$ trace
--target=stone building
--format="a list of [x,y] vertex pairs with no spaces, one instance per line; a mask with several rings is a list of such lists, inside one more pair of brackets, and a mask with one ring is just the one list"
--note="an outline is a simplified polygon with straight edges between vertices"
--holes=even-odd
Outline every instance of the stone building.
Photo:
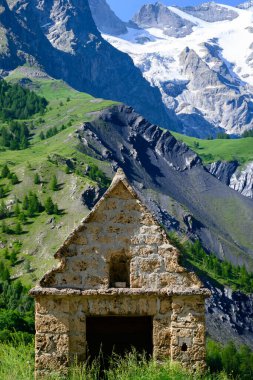
[[36,299],[36,371],[37,379],[55,371],[65,373],[70,363],[76,359],[84,362],[88,357],[95,358],[101,347],[105,356],[114,350],[120,354],[134,346],[137,351],[145,351],[158,360],[170,358],[194,369],[205,367],[205,298],[209,296],[209,291],[204,288],[194,273],[187,272],[178,262],[179,252],[172,245],[163,229],[141,201],[135,191],[128,182],[123,172],[119,170],[108,190],[88,216],[69,237],[55,255],[60,262],[58,267],[47,273],[31,293]]

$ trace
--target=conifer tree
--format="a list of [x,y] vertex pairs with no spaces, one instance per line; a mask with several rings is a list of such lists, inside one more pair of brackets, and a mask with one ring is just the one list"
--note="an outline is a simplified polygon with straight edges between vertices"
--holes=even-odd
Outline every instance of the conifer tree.
[[1,227],[2,233],[8,233],[9,231],[8,227],[4,221],[3,220]]
[[10,171],[7,165],[5,164],[2,169],[1,173],[1,177],[3,178],[7,178],[9,176],[10,172]]
[[5,197],[5,192],[4,187],[0,185],[0,199]]
[[11,177],[11,181],[12,185],[15,185],[19,183],[19,180],[16,174],[14,172]]
[[46,213],[50,215],[54,214],[55,208],[55,206],[53,202],[51,197],[48,197],[45,203],[45,211],[48,212]]
[[18,215],[18,220],[23,224],[25,224],[27,222],[27,218],[24,212],[20,212],[19,217]]
[[34,177],[34,184],[38,185],[39,183],[40,185],[41,181],[38,173],[36,173]]
[[19,202],[17,201],[15,205],[14,212],[14,214],[17,218],[19,216],[20,212]]
[[45,136],[43,132],[44,131],[42,131],[39,136],[40,138],[40,140],[45,140]]
[[18,222],[15,227],[14,231],[16,235],[20,235],[22,232],[22,227],[20,223],[21,222]]
[[6,205],[4,201],[2,200],[0,204],[0,219],[3,219],[7,217],[8,215],[8,210]]
[[22,205],[23,210],[28,210],[29,204],[28,196],[26,194],[23,200]]
[[58,189],[58,184],[56,175],[55,174],[52,178],[52,179],[50,183],[50,189],[54,191],[57,191]]

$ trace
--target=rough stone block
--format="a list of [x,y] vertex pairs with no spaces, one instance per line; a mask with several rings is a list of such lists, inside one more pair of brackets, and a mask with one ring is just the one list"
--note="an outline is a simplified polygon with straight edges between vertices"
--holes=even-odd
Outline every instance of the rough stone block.
[[62,316],[46,315],[41,315],[37,314],[35,318],[35,324],[37,333],[56,333],[60,334],[69,332],[69,318],[65,316],[61,315]]
[[36,337],[35,347],[37,355],[38,354],[43,353],[50,354],[54,354],[56,353],[57,355],[66,354],[69,350],[69,338],[68,334],[37,334]]
[[53,375],[51,374],[59,372],[57,373],[67,374],[69,361],[68,355],[65,354],[61,355],[44,354],[42,355],[36,355],[35,360],[36,369],[39,371],[43,371],[45,373],[49,372],[48,373],[48,375]]
[[160,304],[160,314],[165,314],[171,311],[172,310],[171,307],[171,300],[169,299],[161,299]]

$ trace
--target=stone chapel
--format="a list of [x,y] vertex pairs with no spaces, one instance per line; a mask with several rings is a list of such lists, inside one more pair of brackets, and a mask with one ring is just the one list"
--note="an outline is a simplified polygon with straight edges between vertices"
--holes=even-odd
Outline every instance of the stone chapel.
[[102,349],[104,355],[110,355],[113,351],[122,354],[133,347],[139,352],[144,352],[158,360],[169,358],[193,369],[203,369],[205,365],[205,299],[210,295],[195,275],[178,264],[179,252],[170,242],[165,232],[152,214],[141,201],[120,168],[110,187],[91,212],[68,238],[54,256],[59,262],[59,266],[47,273],[31,292],[36,301],[36,378],[42,378],[51,372],[67,373],[68,367],[74,360],[84,362],[89,358],[94,359]]

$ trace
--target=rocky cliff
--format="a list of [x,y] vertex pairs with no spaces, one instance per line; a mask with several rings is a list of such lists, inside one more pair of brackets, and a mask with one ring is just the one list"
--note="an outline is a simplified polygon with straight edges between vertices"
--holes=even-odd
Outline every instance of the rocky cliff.
[[224,183],[233,189],[239,192],[246,197],[253,198],[253,163],[251,162],[246,165],[239,166],[238,162],[234,161],[230,162],[224,162],[218,161],[208,166],[208,171],[215,176]]
[[126,25],[123,21],[119,19],[111,9],[105,0],[89,0],[89,3],[93,18],[99,30],[103,33],[115,35],[119,35],[127,33],[127,29]]
[[246,295],[239,292],[233,292],[231,289],[218,286],[213,282],[202,277],[202,280],[211,291],[212,295],[211,298],[206,301],[206,321],[208,334],[215,340],[223,344],[232,341],[236,344],[245,344],[253,349],[253,295]]
[[184,229],[189,236],[198,237],[207,249],[214,252],[221,258],[226,258],[235,264],[244,263],[250,268],[253,262],[253,237],[251,232],[253,217],[253,206],[252,201],[242,196],[219,181],[204,168],[199,157],[184,144],[178,141],[168,132],[164,132],[155,125],[148,122],[130,108],[123,106],[119,106],[106,111],[101,112],[93,122],[85,124],[78,132],[82,150],[86,153],[99,159],[110,161],[113,167],[121,166],[129,178],[143,194],[167,228]]
[[133,22],[137,24],[140,28],[158,28],[163,30],[166,35],[179,38],[180,37],[184,37],[192,32],[192,29],[195,24],[190,21],[185,19],[170,11],[169,8],[158,2],[154,4],[147,4],[143,6],[140,10],[133,18]]
[[50,2],[42,0],[21,0],[12,5],[12,12],[8,7],[7,2],[2,0],[1,4],[5,11],[1,13],[0,25],[8,42],[8,51],[4,50],[0,56],[0,67],[6,70],[10,70],[21,64],[38,65],[42,66],[49,75],[55,78],[64,80],[73,87],[79,90],[87,92],[95,96],[121,101],[134,107],[151,120],[167,128],[177,128],[177,121],[172,112],[168,112],[165,108],[158,90],[152,87],[142,76],[141,72],[134,65],[130,57],[115,49],[102,38],[93,20],[87,0],[55,0]]

